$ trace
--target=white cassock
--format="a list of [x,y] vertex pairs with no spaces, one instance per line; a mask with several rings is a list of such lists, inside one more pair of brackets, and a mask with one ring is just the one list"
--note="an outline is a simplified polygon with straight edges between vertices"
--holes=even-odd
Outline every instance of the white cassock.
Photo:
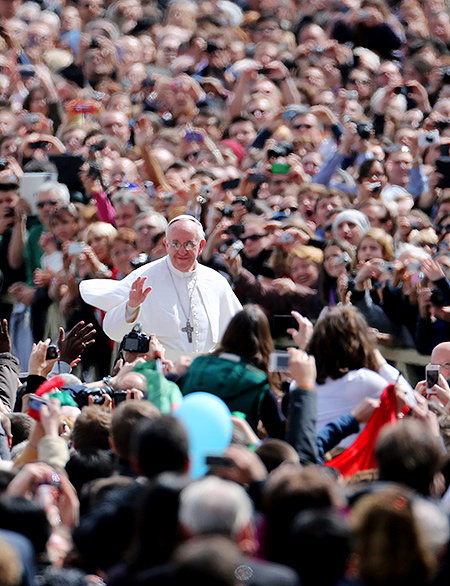
[[[102,326],[106,334],[115,341],[120,341],[138,323],[142,323],[142,331],[148,334],[155,334],[165,348],[167,358],[173,359],[182,354],[206,353],[212,350],[221,338],[230,320],[242,307],[225,278],[216,271],[197,263],[196,270],[187,273],[177,270],[168,256],[138,268],[121,281],[98,279],[82,281],[80,285],[80,293],[83,301],[107,312]],[[151,285],[152,289],[136,314],[131,314],[127,304],[131,287],[137,277],[146,277],[144,288]]]

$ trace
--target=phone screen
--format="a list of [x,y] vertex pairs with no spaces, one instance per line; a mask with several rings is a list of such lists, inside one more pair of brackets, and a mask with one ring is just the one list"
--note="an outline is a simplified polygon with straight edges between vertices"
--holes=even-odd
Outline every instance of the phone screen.
[[431,390],[434,385],[438,384],[440,369],[439,365],[430,365],[432,364],[426,366],[426,386],[427,390]]

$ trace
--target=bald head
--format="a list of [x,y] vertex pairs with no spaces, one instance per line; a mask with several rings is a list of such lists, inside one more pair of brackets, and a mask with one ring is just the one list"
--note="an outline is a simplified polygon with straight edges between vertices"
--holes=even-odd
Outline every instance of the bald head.
[[445,377],[447,381],[450,377],[450,342],[444,342],[437,345],[433,350],[431,356],[431,364],[439,365],[441,374]]

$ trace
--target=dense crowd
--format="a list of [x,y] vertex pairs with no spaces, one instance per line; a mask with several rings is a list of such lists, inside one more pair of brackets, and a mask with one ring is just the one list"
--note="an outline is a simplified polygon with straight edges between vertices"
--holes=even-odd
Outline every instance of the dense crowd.
[[[448,584],[449,565],[450,247],[450,7],[445,0],[159,0],[0,0],[0,586],[74,584],[198,584],[418,586]],[[416,364],[414,381],[407,381],[381,354],[384,346],[430,357],[429,376]],[[273,343],[280,339],[289,352],[275,356]]]

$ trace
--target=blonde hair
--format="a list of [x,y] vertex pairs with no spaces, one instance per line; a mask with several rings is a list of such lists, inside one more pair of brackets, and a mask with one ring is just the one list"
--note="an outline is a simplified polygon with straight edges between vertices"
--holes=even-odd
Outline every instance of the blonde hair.
[[356,253],[356,260],[358,257],[360,248],[363,241],[367,238],[371,238],[377,242],[380,246],[382,251],[383,260],[392,261],[394,257],[394,245],[392,237],[383,230],[379,228],[372,228],[365,232],[362,236],[357,246]]
[[313,262],[318,265],[321,265],[323,261],[323,251],[317,248],[312,246],[302,245],[296,245],[291,248],[289,255],[289,260],[292,264],[292,260],[296,258],[302,259],[309,260]]
[[90,236],[98,236],[105,237],[110,245],[114,239],[117,235],[117,231],[115,227],[108,223],[99,221],[98,222],[94,222],[89,225],[84,232],[83,237],[86,242]]

